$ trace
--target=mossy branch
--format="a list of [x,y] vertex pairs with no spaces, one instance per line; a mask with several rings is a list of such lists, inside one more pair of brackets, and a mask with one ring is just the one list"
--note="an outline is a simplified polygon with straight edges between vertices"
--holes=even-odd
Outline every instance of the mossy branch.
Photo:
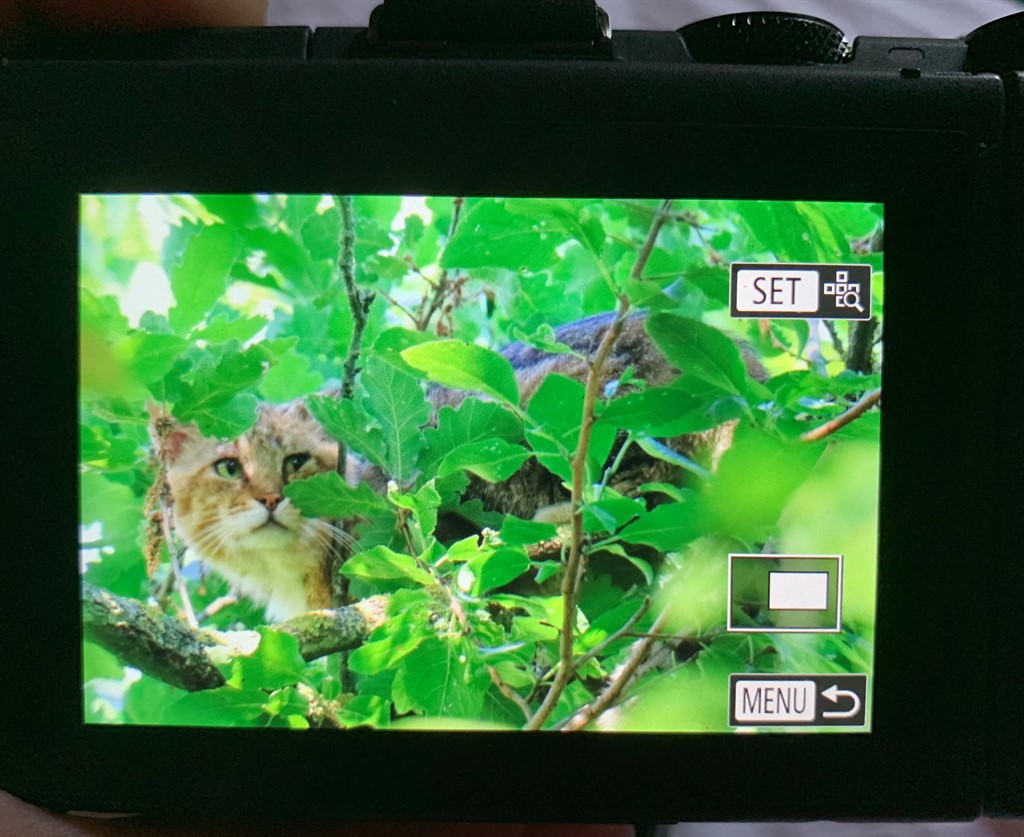
[[[87,582],[82,587],[83,628],[85,638],[112,652],[122,663],[179,688],[196,691],[218,688],[226,682],[212,660],[209,651],[217,646],[219,659],[231,645],[217,632],[194,629],[157,608],[131,598],[119,596]],[[370,632],[384,620],[387,598],[373,597],[350,606],[304,614],[272,627],[297,638],[301,655],[308,661],[333,653],[358,647]]]

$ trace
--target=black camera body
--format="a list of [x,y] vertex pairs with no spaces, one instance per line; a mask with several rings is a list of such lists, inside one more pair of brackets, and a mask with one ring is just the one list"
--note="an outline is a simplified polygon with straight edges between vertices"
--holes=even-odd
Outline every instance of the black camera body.
[[[594,3],[448,4],[449,17],[421,17],[422,5],[387,0],[365,29],[281,29],[55,36],[12,42],[0,62],[0,173],[7,303],[5,502],[9,551],[3,572],[5,708],[0,788],[57,809],[398,819],[664,822],[705,819],[950,819],[1021,813],[1020,658],[1015,652],[1022,565],[1015,559],[1021,447],[1011,404],[1021,396],[1011,316],[1020,304],[1024,231],[1024,71],[1020,14],[960,41],[860,37],[852,47],[827,23],[797,16],[736,15],[671,32],[612,32]],[[87,392],[97,379],[83,300],[101,297],[86,279],[90,207],[113,213],[104,196],[181,197],[190,223],[212,229],[228,217],[196,196],[259,195],[251,205],[278,224],[231,262],[232,279],[277,293],[252,260],[272,261],[270,234],[288,230],[289,196],[405,196],[379,246],[356,264],[412,263],[429,289],[460,274],[482,284],[468,342],[482,344],[496,306],[495,330],[527,341],[540,324],[563,325],[552,299],[594,317],[559,270],[587,234],[562,231],[542,261],[500,262],[486,219],[500,212],[524,240],[599,219],[601,255],[618,298],[644,310],[657,345],[674,345],[670,324],[704,319],[764,356],[765,369],[740,374],[748,410],[727,419],[822,448],[807,476],[846,462],[828,445],[874,445],[853,496],[868,498],[871,541],[866,569],[810,541],[797,550],[797,497],[844,492],[844,477],[791,490],[767,529],[735,537],[720,557],[731,581],[720,590],[722,620],[673,635],[656,614],[696,556],[698,537],[661,542],[647,582],[608,582],[624,602],[649,600],[608,628],[613,638],[559,652],[559,626],[537,616],[531,657],[491,664],[479,626],[458,636],[483,662],[465,675],[466,700],[494,726],[468,724],[469,709],[425,730],[401,723],[429,716],[413,688],[374,721],[339,723],[344,729],[274,729],[264,706],[248,726],[91,715],[85,647],[98,642],[82,614],[83,582],[110,560],[109,522],[88,536],[93,473],[142,506],[147,487],[116,468],[87,457],[89,439],[143,439],[143,396],[112,419]],[[742,662],[714,681],[716,708],[708,725],[628,720],[660,683],[688,684],[716,666],[726,650]],[[99,336],[116,347],[159,333],[182,359],[209,350],[199,335],[229,303],[214,294],[190,322],[178,300],[158,329],[152,316]],[[743,269],[785,267],[780,295],[817,269],[839,310],[744,304]],[[428,544],[415,558],[463,609],[508,603],[482,582],[443,574],[453,560],[416,519]],[[842,346],[867,338],[867,367],[823,351],[820,380],[859,380],[842,394],[835,383],[784,405],[782,377],[815,372],[809,349],[831,336]],[[442,241],[433,274],[398,242],[416,211]],[[631,681],[621,673],[640,643],[674,640],[675,663]],[[561,667],[572,669],[578,702],[556,722],[537,714]],[[694,269],[667,262],[663,281],[648,256],[675,252],[649,218],[681,230],[677,251],[695,247]],[[394,314],[416,276],[374,277],[381,320]],[[732,588],[761,566],[778,607],[738,601]],[[475,688],[542,727],[530,732],[472,703]],[[434,338],[462,338],[459,302],[420,331]],[[871,619],[800,602],[862,594]],[[115,632],[131,621],[124,602],[139,600],[108,572]],[[515,311],[536,287],[554,293],[519,333]],[[127,691],[143,665],[105,644]],[[527,598],[507,611],[509,645],[524,637]],[[562,221],[525,199],[568,198],[574,222]],[[840,203],[858,220],[880,210],[878,227],[836,227]],[[729,451],[695,485],[720,485],[729,473]],[[703,362],[681,349],[711,387],[726,361]],[[874,285],[837,289],[861,265],[872,265]],[[772,703],[805,695],[818,702],[808,716]],[[716,502],[687,481],[675,504]],[[436,195],[468,200],[464,215],[445,216]],[[109,239],[105,264],[140,258]],[[344,358],[344,340],[335,359],[311,355],[310,376]],[[842,258],[815,257],[817,240],[834,240]],[[656,303],[628,280],[659,280]],[[621,538],[639,521],[625,517],[602,537]],[[577,621],[578,641],[610,608]],[[804,640],[816,655],[809,667],[793,662]],[[182,248],[165,259],[169,275],[190,257]],[[682,687],[667,714],[699,699]],[[619,276],[609,258],[620,244],[629,255]],[[825,613],[819,622],[789,621],[799,610]],[[369,592],[414,589],[410,577]],[[412,375],[416,351],[396,343]],[[737,351],[692,326],[731,359]],[[452,387],[442,371],[425,371],[427,381]],[[798,429],[765,428],[769,413]],[[585,586],[570,607],[599,598]],[[335,219],[341,199],[314,211]],[[198,363],[180,379],[196,390]],[[843,529],[823,515],[815,532]],[[801,558],[819,562],[814,570],[792,571]],[[501,402],[485,380],[482,403]],[[718,256],[737,251],[731,272]]]

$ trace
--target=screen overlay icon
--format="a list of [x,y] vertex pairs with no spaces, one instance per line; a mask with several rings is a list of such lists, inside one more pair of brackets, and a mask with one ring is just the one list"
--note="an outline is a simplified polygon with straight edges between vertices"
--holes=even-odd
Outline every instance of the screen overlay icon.
[[871,291],[872,269],[870,265],[757,263],[732,263],[731,268],[730,295],[730,311],[733,318],[808,318],[866,320],[871,317]]

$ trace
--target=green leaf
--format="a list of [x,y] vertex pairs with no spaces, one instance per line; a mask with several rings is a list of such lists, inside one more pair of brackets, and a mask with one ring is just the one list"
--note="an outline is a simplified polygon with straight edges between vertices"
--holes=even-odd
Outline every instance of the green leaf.
[[698,321],[667,313],[657,313],[648,318],[646,329],[667,359],[687,376],[705,381],[729,393],[742,396],[747,390],[747,373],[739,348],[731,339],[721,332]]
[[220,688],[186,694],[168,705],[162,715],[160,723],[164,725],[192,727],[219,727],[254,726],[264,713],[264,706],[268,697],[264,691],[254,688],[238,689],[228,685]]
[[288,402],[322,388],[325,382],[323,376],[317,372],[311,370],[309,358],[293,350],[278,357],[276,364],[267,371],[261,383],[261,390],[266,400],[279,403]]
[[653,458],[670,463],[702,478],[707,478],[710,474],[708,470],[693,460],[658,440],[649,438],[640,438],[635,442],[643,451]]
[[435,716],[474,719],[480,715],[488,682],[477,682],[473,671],[479,667],[476,648],[463,637],[427,639],[405,658],[395,679],[394,690],[397,711],[413,711]]
[[313,260],[329,260],[333,263],[338,261],[340,253],[340,244],[341,230],[340,211],[336,208],[332,208],[321,214],[313,214],[301,225],[300,236],[303,244]]
[[179,399],[173,410],[175,417],[184,422],[194,422],[203,434],[210,437],[231,438],[236,437],[255,423],[257,399],[252,395],[242,393],[257,383],[262,375],[266,354],[258,345],[241,352],[234,342],[226,345],[219,361],[210,355],[204,356],[193,372],[191,383],[183,382]]
[[310,396],[306,402],[309,410],[329,435],[338,440],[347,448],[355,451],[374,464],[386,471],[388,467],[388,453],[386,441],[380,428],[370,424],[370,420],[356,405],[352,400],[341,400],[328,396]]
[[241,234],[245,246],[250,250],[262,254],[262,260],[266,269],[278,277],[283,287],[290,288],[305,296],[314,296],[326,290],[326,284],[319,275],[306,249],[298,243],[292,235],[280,229],[274,230],[264,227],[243,230]]
[[555,248],[566,240],[565,233],[554,225],[549,233],[536,219],[507,211],[503,200],[486,199],[477,203],[464,214],[441,256],[440,266],[445,269],[462,268],[500,267],[516,271],[522,270],[537,271],[555,264],[559,258]]
[[744,540],[763,540],[769,536],[791,495],[807,478],[826,446],[806,444],[798,441],[786,442],[764,433],[741,427],[737,430],[732,446],[723,454],[708,497],[709,508],[715,517],[718,530]]
[[678,550],[701,534],[699,515],[693,505],[680,503],[667,503],[658,506],[624,528],[618,535],[624,541],[635,544],[644,544],[665,552]]
[[[526,436],[538,459],[547,469],[567,482],[572,480],[571,460],[578,443],[586,388],[578,381],[556,374],[549,374],[534,394],[527,407],[527,412],[535,426],[527,429]],[[614,427],[597,423],[593,427],[588,454],[590,469],[594,473],[602,467],[610,452],[617,432]]]
[[202,228],[189,239],[183,254],[181,263],[172,266],[168,272],[176,304],[169,312],[170,323],[179,332],[184,332],[201,321],[207,312],[226,290],[230,271],[240,249],[238,240],[233,230],[224,225],[213,225]]
[[306,516],[339,519],[370,516],[377,512],[387,510],[387,503],[366,482],[354,487],[348,485],[340,474],[332,473],[319,474],[289,483],[284,489],[284,493]]
[[459,570],[458,579],[460,587],[475,596],[481,596],[491,590],[505,585],[517,578],[530,569],[530,562],[523,548],[502,547],[494,550],[485,550],[464,564]]
[[653,387],[618,397],[605,407],[598,421],[618,428],[645,433],[654,436],[669,437],[708,429],[718,424],[707,412],[707,404],[704,398],[681,387]]
[[236,227],[256,226],[261,223],[259,209],[254,196],[249,194],[208,194],[191,196],[201,204],[211,213],[217,216],[228,225]]
[[366,413],[376,419],[381,430],[385,452],[386,469],[396,480],[405,481],[412,476],[422,443],[422,433],[420,427],[430,419],[430,406],[425,397],[419,381],[396,367],[371,355],[366,361],[362,376],[362,383],[368,397],[362,402]]
[[171,369],[189,344],[182,338],[172,335],[137,332],[122,339],[113,345],[112,350],[114,357],[130,370],[138,381],[144,384],[152,384],[161,380]]
[[[604,642],[612,635],[621,629],[639,611],[643,604],[643,599],[633,597],[620,602],[614,607],[604,612],[595,619],[591,620],[587,630],[575,641],[574,654],[584,654]],[[636,641],[634,637],[623,637],[603,650],[602,656],[607,658],[622,648]],[[642,630],[642,623],[634,626],[634,630]]]
[[189,693],[143,674],[144,675],[130,686],[125,694],[124,703],[124,718],[127,724],[156,725],[164,723],[164,713],[165,707]]
[[84,683],[96,678],[119,679],[124,677],[124,667],[113,653],[102,647],[91,642],[85,641],[82,646],[83,651],[82,664],[82,679]]
[[418,331],[396,327],[383,330],[373,345],[374,356],[387,363],[394,365],[402,371],[418,377],[420,373],[407,363],[401,356],[401,352],[409,347],[431,342],[433,338],[429,335]]
[[456,408],[446,405],[439,410],[436,419],[436,427],[426,428],[424,432],[424,447],[421,453],[419,467],[426,474],[435,474],[444,457],[463,446],[491,439],[502,439],[510,443],[520,442],[523,437],[522,421],[508,409],[497,403],[470,397],[463,400]]
[[123,337],[128,329],[128,319],[121,313],[118,297],[111,295],[98,297],[86,288],[81,288],[79,298],[80,321],[82,330],[94,333],[98,337],[108,341],[112,341]]
[[506,198],[504,202],[505,208],[511,213],[533,219],[539,234],[545,237],[556,235],[574,239],[595,255],[599,255],[604,245],[605,233],[601,219],[587,205],[591,201],[585,200],[558,198]]
[[452,388],[478,392],[514,405],[519,404],[519,392],[514,369],[508,360],[496,352],[477,345],[455,340],[443,340],[411,347],[401,352],[402,357],[413,367],[424,372],[430,380]]
[[588,532],[612,532],[646,512],[646,507],[642,501],[621,496],[611,496],[595,502],[589,503],[584,507],[584,529]]
[[396,490],[389,490],[388,499],[397,506],[412,511],[423,537],[427,537],[433,534],[437,524],[438,511],[442,502],[442,498],[435,488],[433,481],[430,481],[413,494],[403,494]]
[[369,641],[353,651],[349,656],[349,668],[356,673],[366,675],[376,675],[396,667],[407,655],[413,651],[430,635],[424,614],[417,607],[415,615],[423,618],[418,622],[408,619],[400,619],[396,622],[385,625],[374,633]]
[[433,576],[418,565],[415,559],[407,555],[395,552],[383,546],[377,546],[369,550],[353,556],[346,561],[341,570],[343,574],[351,578],[360,580],[407,581],[422,585],[431,585],[435,583]]
[[512,516],[506,516],[502,524],[499,534],[502,541],[510,546],[525,545],[539,543],[556,537],[558,529],[554,524],[522,520]]
[[532,334],[528,334],[516,325],[512,326],[511,333],[520,342],[533,347],[548,354],[577,354],[571,346],[558,342],[555,331],[549,324],[541,323]]
[[232,669],[229,684],[239,689],[274,689],[306,681],[306,663],[299,652],[299,641],[294,636],[268,628],[257,628],[261,641],[251,655],[235,657],[232,662]]
[[504,481],[513,475],[531,455],[522,445],[510,443],[500,438],[492,438],[466,444],[447,455],[438,470],[438,476],[443,477],[460,470],[467,470],[492,483]]
[[240,394],[231,397],[227,400],[208,403],[199,408],[180,409],[176,407],[173,411],[174,415],[181,420],[194,422],[205,436],[226,439],[237,437],[255,424],[258,401],[256,397],[250,394]]
[[192,339],[204,340],[210,343],[222,343],[236,340],[243,343],[249,340],[268,324],[268,320],[262,317],[256,316],[251,317],[243,316],[229,319],[227,314],[218,314],[201,329],[192,333]]

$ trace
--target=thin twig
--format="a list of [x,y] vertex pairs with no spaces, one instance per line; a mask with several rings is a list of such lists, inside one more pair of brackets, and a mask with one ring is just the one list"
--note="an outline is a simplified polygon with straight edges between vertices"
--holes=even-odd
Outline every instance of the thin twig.
[[526,719],[529,720],[532,714],[532,710],[528,702],[503,680],[495,668],[491,666],[487,666],[487,670],[492,681],[496,685],[503,696],[517,704],[523,712]]
[[[554,680],[539,708],[525,726],[527,730],[540,729],[549,717],[575,672],[573,653],[579,596],[586,562],[583,525],[583,498],[588,450],[594,424],[596,403],[603,384],[603,371],[605,363],[620,335],[630,308],[629,298],[620,292],[615,318],[605,333],[594,356],[590,361],[586,384],[579,439],[571,462],[571,538],[562,578],[563,619],[559,635],[559,661]],[[646,265],[673,201],[667,198],[662,203],[631,273],[633,279],[641,279]]]
[[[652,636],[636,643],[627,661],[614,676],[607,687],[598,698],[578,711],[562,728],[563,731],[576,731],[582,729],[616,702],[637,669],[648,655],[656,639]],[[666,608],[657,618],[651,628],[652,634],[657,634],[666,618],[668,610]]]
[[801,435],[800,440],[806,442],[813,442],[822,440],[855,420],[879,403],[881,398],[881,389],[879,388],[866,394],[849,409],[837,417],[816,428]]
[[355,242],[356,238],[353,200],[350,195],[337,197],[341,219],[341,250],[339,260],[339,266],[353,319],[353,332],[344,368],[344,375],[340,395],[341,399],[348,399],[352,397],[361,346],[362,335],[366,325],[369,309],[375,297],[373,292],[359,289],[356,282]]
[[[352,398],[361,350],[362,336],[365,328],[370,307],[375,297],[374,292],[360,289],[357,284],[355,246],[356,236],[353,199],[349,194],[336,197],[341,220],[339,267],[353,321],[353,330],[345,362],[342,383],[338,396],[339,402]],[[333,580],[335,570],[342,562],[344,555],[344,544],[339,534],[343,529],[343,521],[338,520],[330,548],[328,559]],[[338,453],[336,471],[345,481],[347,470],[347,449],[339,439],[337,449]],[[347,579],[339,575],[342,596],[347,599]]]
[[664,199],[653,220],[651,228],[631,273],[631,278],[638,280],[642,278],[643,271],[653,251],[658,236],[662,228],[668,219],[668,214],[672,203],[672,199]]
[[238,603],[238,598],[236,595],[228,594],[219,597],[212,602],[197,615],[197,619],[201,622],[210,618],[225,608]]
[[579,594],[585,562],[583,522],[583,495],[587,456],[595,418],[594,413],[599,392],[604,364],[622,330],[630,304],[624,293],[620,298],[615,318],[604,335],[588,371],[579,438],[571,463],[572,483],[571,500],[572,508],[570,549],[563,573],[561,588],[564,613],[559,639],[559,667],[552,685],[534,716],[527,722],[526,729],[540,729],[550,715],[574,673],[573,650]]

